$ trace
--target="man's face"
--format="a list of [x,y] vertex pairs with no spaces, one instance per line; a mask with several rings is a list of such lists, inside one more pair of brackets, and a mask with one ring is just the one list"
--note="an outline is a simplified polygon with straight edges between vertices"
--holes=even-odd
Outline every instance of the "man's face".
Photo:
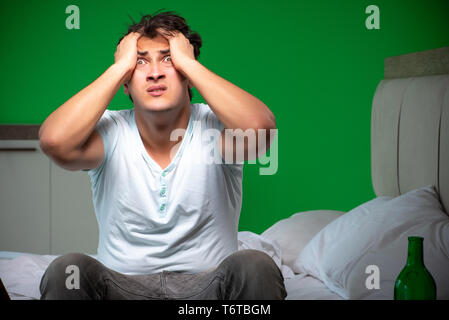
[[[158,111],[170,109],[182,106],[190,102],[188,92],[189,82],[184,76],[175,69],[171,61],[169,49],[169,43],[163,36],[159,35],[153,39],[143,36],[137,42],[137,63],[133,74],[128,84],[124,85],[125,94],[131,94],[135,106],[145,110]],[[159,91],[148,91],[151,87],[160,85],[164,86],[165,90]]]

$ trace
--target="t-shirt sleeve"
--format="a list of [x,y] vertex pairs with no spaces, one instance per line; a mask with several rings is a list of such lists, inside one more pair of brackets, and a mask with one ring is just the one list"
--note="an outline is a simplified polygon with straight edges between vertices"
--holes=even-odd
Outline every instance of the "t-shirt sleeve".
[[200,104],[201,108],[201,114],[202,124],[206,130],[201,133],[204,135],[203,139],[207,142],[208,148],[210,152],[209,156],[213,158],[213,163],[218,164],[223,164],[224,160],[221,156],[221,152],[219,152],[219,139],[221,139],[221,133],[224,128],[224,125],[213,112],[207,104]]
[[228,194],[229,198],[233,203],[237,203],[237,199],[241,196],[242,190],[242,186],[243,172],[244,162],[230,163],[226,163],[225,159],[221,156],[221,152],[218,152],[219,147],[221,147],[221,144],[218,144],[218,140],[221,139],[221,133],[225,127],[224,125],[213,112],[208,105],[205,105],[204,116],[204,121],[206,125],[207,129],[215,129],[216,133],[212,135],[214,140],[213,142],[215,147],[214,151],[214,155],[215,159],[214,163],[220,166],[222,170],[224,179],[223,183],[226,187]]
[[216,129],[221,132],[224,128],[224,125],[213,112],[208,106],[205,109],[205,117],[206,127]]
[[222,132],[225,128],[224,124],[222,123],[208,105],[204,105],[205,109],[205,113],[204,117],[207,129],[215,129],[217,134],[212,135],[213,139],[214,152],[217,162],[219,159],[220,164],[234,166],[239,166],[239,167],[243,166],[244,162],[240,162],[236,163],[226,162],[224,156],[221,155],[221,150],[220,150],[222,146],[221,135]]
[[106,110],[96,125],[94,129],[97,130],[101,137],[103,143],[104,149],[104,158],[101,164],[97,167],[92,169],[84,170],[82,171],[87,171],[92,174],[101,172],[103,168],[110,158],[112,153],[115,148],[117,144],[119,126],[118,117],[117,111]]

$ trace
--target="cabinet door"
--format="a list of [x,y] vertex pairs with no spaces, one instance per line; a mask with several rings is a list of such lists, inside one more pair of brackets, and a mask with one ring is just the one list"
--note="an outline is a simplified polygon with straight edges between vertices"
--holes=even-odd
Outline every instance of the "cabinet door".
[[40,254],[50,254],[50,232],[49,181],[50,159],[41,151],[38,140],[0,140],[0,250],[26,252]]
[[98,243],[98,228],[93,206],[90,178],[86,172],[82,171],[70,171],[62,168],[51,161],[51,174],[51,254],[63,254],[71,252],[79,252],[89,254],[96,254]]

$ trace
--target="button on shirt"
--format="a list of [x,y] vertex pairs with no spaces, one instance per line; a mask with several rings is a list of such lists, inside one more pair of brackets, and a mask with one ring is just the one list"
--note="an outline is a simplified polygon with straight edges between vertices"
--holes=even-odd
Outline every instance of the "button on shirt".
[[219,135],[210,132],[220,132],[225,128],[207,104],[191,104],[189,123],[177,150],[169,165],[164,170],[148,154],[141,139],[135,120],[134,109],[120,110],[116,111],[106,110],[95,127],[101,136],[104,144],[104,160],[97,168],[88,170],[92,186],[93,202],[99,228],[98,260],[109,268],[125,274],[145,274],[162,272],[163,270],[190,273],[201,272],[216,266],[225,258],[238,249],[238,222],[241,208],[243,163],[233,164],[224,164],[216,148]]

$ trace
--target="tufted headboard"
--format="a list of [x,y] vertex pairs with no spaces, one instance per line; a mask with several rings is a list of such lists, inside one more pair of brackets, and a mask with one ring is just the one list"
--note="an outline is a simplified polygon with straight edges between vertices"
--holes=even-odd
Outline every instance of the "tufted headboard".
[[380,81],[375,93],[372,106],[371,129],[371,167],[373,188],[377,196],[397,196],[417,188],[432,184],[436,186],[446,213],[449,209],[449,47],[392,57],[385,59],[384,79]]

